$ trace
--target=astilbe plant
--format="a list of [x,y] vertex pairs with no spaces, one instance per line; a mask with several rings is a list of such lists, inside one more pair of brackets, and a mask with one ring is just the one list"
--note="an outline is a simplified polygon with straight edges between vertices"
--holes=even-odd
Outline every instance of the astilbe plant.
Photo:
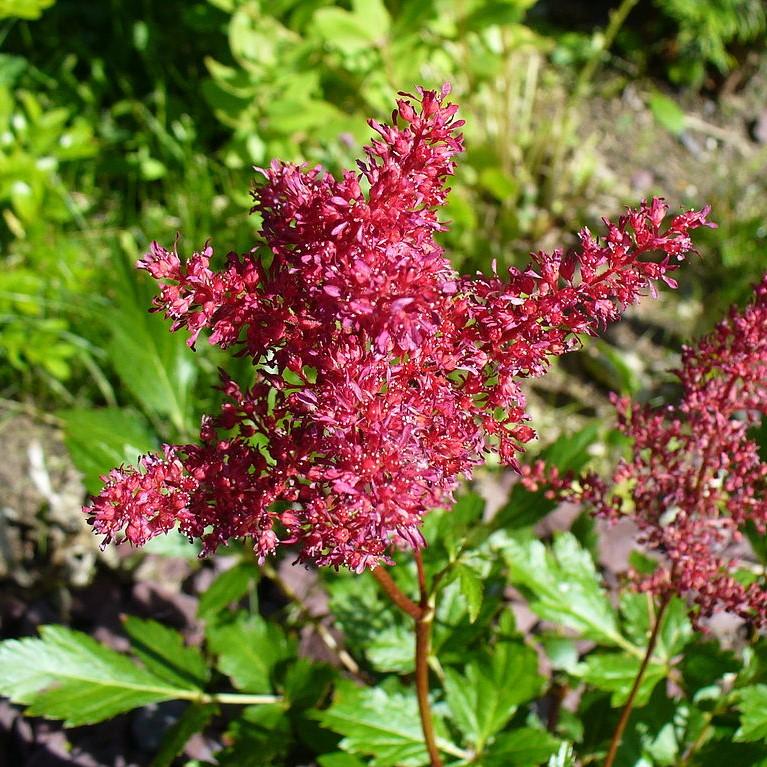
[[758,581],[746,586],[732,576],[736,564],[725,555],[750,521],[760,536],[767,532],[767,464],[760,459],[759,446],[747,433],[767,414],[767,277],[756,288],[754,302],[743,311],[734,310],[695,347],[685,347],[678,375],[683,391],[680,403],[657,410],[636,406],[626,399],[616,400],[620,429],[633,440],[632,459],[620,463],[609,485],[593,497],[600,514],[614,520],[627,513],[621,496],[609,492],[610,485],[627,485],[634,510],[628,512],[640,528],[640,541],[663,558],[651,576],[638,576],[638,586],[665,599],[670,592],[688,596],[699,617],[710,617],[716,609],[726,609],[761,627],[767,623],[767,592]]
[[[120,467],[104,477],[105,487],[86,509],[96,534],[138,545],[174,528],[202,541],[205,554],[234,538],[250,538],[260,560],[286,545],[295,548],[299,562],[373,571],[391,598],[416,620],[416,681],[424,734],[432,764],[440,764],[429,717],[427,660],[431,612],[420,556],[422,519],[430,509],[449,506],[459,481],[492,452],[514,469],[525,444],[533,437],[519,380],[545,373],[549,359],[578,347],[579,335],[596,333],[661,279],[673,288],[672,273],[692,247],[689,231],[706,223],[707,210],[681,213],[664,226],[665,204],[656,198],[607,225],[601,241],[584,228],[577,249],[534,254],[526,269],[510,268],[507,275],[459,276],[435,239],[445,225],[438,218],[462,143],[457,110],[445,89],[401,96],[389,124],[369,122],[377,134],[355,170],[336,178],[322,169],[276,162],[261,171],[266,180],[253,192],[267,253],[229,254],[221,270],[211,268],[211,246],[185,260],[155,243],[138,265],[162,284],[155,308],[190,333],[190,347],[206,329],[210,342],[252,359],[256,382],[244,389],[222,372],[225,401],[219,413],[203,419],[199,444],[165,446],[162,455],[143,456],[138,467]],[[416,604],[398,590],[384,568],[394,547],[414,549],[422,598]]]
[[419,91],[419,98],[401,98],[389,126],[370,121],[380,138],[368,146],[358,174],[348,170],[339,181],[321,169],[274,162],[254,195],[271,263],[254,250],[244,255],[229,254],[223,270],[212,270],[210,246],[183,261],[156,243],[138,265],[163,284],[155,307],[173,320],[173,329],[188,328],[192,347],[203,329],[210,329],[210,342],[252,358],[257,382],[244,390],[222,373],[226,401],[219,414],[203,419],[200,445],[165,446],[163,456],[144,456],[140,468],[118,468],[105,478],[106,487],[87,509],[95,531],[110,540],[121,534],[136,546],[177,526],[187,535],[202,538],[207,554],[232,538],[250,537],[262,558],[284,543],[296,546],[302,561],[362,570],[387,562],[391,545],[421,548],[420,522],[427,510],[449,504],[458,481],[492,451],[514,468],[523,445],[533,437],[518,379],[544,374],[549,359],[577,347],[579,334],[592,334],[617,317],[656,279],[674,284],[669,276],[692,247],[688,232],[706,221],[706,211],[683,213],[662,229],[666,206],[657,198],[610,224],[602,243],[584,228],[577,251],[535,254],[526,270],[511,268],[508,275],[459,277],[435,240],[455,157],[463,149],[455,105],[444,102],[445,92]]
[[[631,441],[631,457],[620,461],[609,479],[590,473],[576,480],[538,462],[525,470],[523,480],[531,490],[545,483],[551,494],[590,505],[597,515],[613,522],[629,517],[638,527],[638,542],[657,559],[652,573],[631,572],[636,587],[657,597],[659,605],[645,660],[651,656],[666,607],[675,593],[686,599],[697,623],[723,609],[751,623],[757,629],[767,626],[767,589],[762,578],[746,583],[737,577],[738,561],[730,554],[749,526],[761,537],[767,532],[767,464],[749,430],[758,426],[767,412],[767,274],[755,288],[753,300],[743,311],[733,307],[726,318],[696,345],[683,347],[681,368],[675,372],[682,389],[679,403],[657,408],[637,404],[626,398],[613,397],[620,429]],[[624,712],[624,728],[634,695],[641,682],[641,671]],[[622,730],[621,726],[608,761],[611,765]]]

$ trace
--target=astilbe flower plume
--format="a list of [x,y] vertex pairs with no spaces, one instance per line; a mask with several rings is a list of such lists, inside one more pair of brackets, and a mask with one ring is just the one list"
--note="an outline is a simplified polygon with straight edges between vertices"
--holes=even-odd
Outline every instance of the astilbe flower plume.
[[222,374],[225,403],[217,415],[203,418],[200,443],[164,448],[164,457],[144,457],[139,468],[115,468],[87,510],[95,530],[109,539],[123,537],[137,545],[176,526],[188,536],[202,538],[205,553],[233,538],[251,537],[260,558],[286,543],[297,547],[299,560],[362,570],[387,562],[392,545],[423,546],[420,524],[427,510],[449,504],[458,481],[493,450],[511,467],[532,436],[518,379],[545,373],[548,358],[577,347],[577,334],[592,334],[614,319],[656,279],[666,280],[692,246],[688,231],[706,223],[707,211],[682,213],[662,229],[666,206],[656,199],[610,224],[601,243],[584,228],[577,251],[535,254],[526,270],[510,268],[508,276],[459,277],[435,240],[455,158],[462,150],[461,122],[443,92],[419,90],[417,96],[402,94],[389,124],[369,121],[378,137],[367,146],[358,172],[347,171],[338,179],[321,169],[273,161],[254,197],[269,255],[229,253],[223,270],[212,270],[210,246],[185,261],[155,243],[139,265],[162,284],[155,306],[173,321],[173,329],[187,328],[191,347],[205,328],[212,343],[252,358],[256,382],[244,389]]
[[[628,515],[638,526],[640,542],[659,557],[658,565],[651,575],[633,573],[640,589],[667,598],[676,592],[690,600],[697,620],[711,616],[716,609],[728,610],[760,627],[767,625],[767,590],[763,577],[746,585],[734,575],[739,564],[727,554],[740,539],[747,523],[761,536],[767,533],[767,464],[760,458],[759,447],[749,433],[767,413],[767,274],[756,288],[753,302],[743,311],[733,308],[725,319],[694,347],[684,347],[681,367],[677,373],[683,392],[678,404],[658,408],[636,405],[626,398],[615,398],[619,428],[632,439],[632,458],[620,461],[608,482],[592,474],[572,485],[569,478],[548,476],[548,484],[571,499],[579,497],[592,505],[599,515],[614,521]],[[539,465],[527,472],[527,484],[534,484],[546,474]]]

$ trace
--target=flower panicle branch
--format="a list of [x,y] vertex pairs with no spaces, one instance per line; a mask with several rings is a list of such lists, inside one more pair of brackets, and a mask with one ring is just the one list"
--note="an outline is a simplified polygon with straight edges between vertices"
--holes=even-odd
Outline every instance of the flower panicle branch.
[[445,89],[400,96],[390,123],[370,122],[376,133],[357,169],[336,178],[322,169],[277,162],[260,171],[265,181],[254,190],[254,209],[262,215],[262,246],[242,255],[230,253],[221,269],[214,269],[210,245],[185,260],[155,243],[139,264],[161,284],[155,307],[172,321],[172,329],[187,329],[192,348],[204,330],[212,343],[252,359],[257,377],[252,386],[243,389],[222,373],[225,402],[217,414],[203,418],[200,443],[164,447],[164,454],[143,457],[138,468],[120,467],[105,477],[105,488],[86,509],[95,531],[109,540],[128,540],[136,546],[177,526],[185,535],[201,539],[206,554],[233,538],[250,538],[262,559],[284,544],[296,546],[301,561],[362,571],[390,562],[391,547],[422,548],[421,521],[427,510],[449,505],[458,482],[493,451],[512,468],[533,435],[518,379],[545,374],[549,359],[577,347],[579,336],[596,333],[661,279],[673,287],[672,273],[692,247],[690,231],[707,224],[707,210],[680,213],[664,226],[667,205],[655,198],[610,224],[600,240],[584,229],[577,249],[534,254],[528,267],[490,276],[459,276],[434,237],[446,226],[438,219],[462,145],[461,123]]

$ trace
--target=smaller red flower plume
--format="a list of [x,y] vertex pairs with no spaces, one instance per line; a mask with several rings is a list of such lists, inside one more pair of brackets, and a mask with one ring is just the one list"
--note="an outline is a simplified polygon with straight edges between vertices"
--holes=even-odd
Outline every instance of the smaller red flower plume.
[[136,545],[175,526],[189,536],[202,538],[207,553],[233,537],[251,537],[261,558],[283,543],[297,546],[302,561],[362,570],[388,561],[392,545],[423,546],[420,526],[427,510],[449,504],[458,481],[494,451],[511,466],[532,436],[517,379],[544,374],[548,359],[578,346],[578,334],[596,333],[658,279],[666,280],[692,246],[688,231],[705,224],[707,211],[681,214],[662,230],[666,206],[656,199],[611,224],[602,243],[584,229],[578,251],[536,255],[526,270],[511,269],[507,277],[459,277],[435,239],[456,155],[462,151],[461,122],[443,92],[419,90],[417,97],[402,94],[390,124],[370,123],[378,136],[367,148],[358,172],[347,171],[339,180],[319,168],[272,162],[254,196],[270,258],[262,262],[256,249],[242,256],[230,254],[222,271],[212,270],[210,246],[184,261],[155,243],[139,265],[162,283],[155,307],[173,321],[172,329],[188,328],[192,347],[203,329],[210,330],[210,342],[251,357],[257,374],[255,385],[244,391],[223,375],[227,400],[218,416],[203,420],[200,444],[166,448],[165,460],[147,456],[138,468],[117,469],[105,477],[106,487],[87,509],[95,531],[113,539],[121,534]]
[[[767,625],[767,584],[762,576],[748,585],[734,576],[738,565],[727,556],[733,542],[738,541],[747,522],[761,535],[767,534],[767,464],[760,458],[759,447],[748,432],[767,414],[767,275],[756,288],[753,303],[742,311],[731,310],[727,318],[695,347],[685,347],[678,376],[684,390],[678,405],[655,409],[639,406],[626,399],[615,399],[620,429],[633,440],[632,459],[621,461],[608,483],[594,476],[587,477],[580,497],[593,505],[599,515],[614,520],[628,514],[638,525],[641,542],[661,560],[651,577],[637,576],[639,588],[662,596],[677,593],[685,596],[696,606],[696,617],[708,617],[717,609],[726,609],[762,627]],[[539,467],[528,472],[528,483],[534,484],[542,475]],[[553,478],[560,488],[568,482]]]

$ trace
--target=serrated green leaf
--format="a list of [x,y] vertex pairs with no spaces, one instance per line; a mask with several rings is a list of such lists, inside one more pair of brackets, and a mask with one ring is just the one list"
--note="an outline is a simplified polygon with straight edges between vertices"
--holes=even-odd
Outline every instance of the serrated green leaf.
[[[419,767],[429,762],[421,730],[417,703],[414,695],[387,691],[383,687],[361,688],[346,681],[337,686],[333,705],[328,709],[315,714],[322,725],[343,736],[340,746],[343,750],[353,754],[364,754],[373,756],[370,767]],[[439,719],[434,723],[439,727]]]
[[156,439],[143,417],[137,411],[106,408],[96,410],[76,409],[63,410],[57,413],[64,425],[64,441],[77,468],[82,474],[87,491],[92,494],[98,493],[102,486],[101,476],[120,464],[135,464],[139,456],[153,449],[156,445]]
[[461,591],[466,601],[470,623],[474,623],[478,616],[482,605],[484,589],[483,588],[483,580],[477,572],[469,566],[464,564],[457,565],[459,582]]
[[134,652],[148,670],[158,677],[173,685],[203,688],[209,678],[210,672],[202,655],[198,649],[185,644],[182,636],[178,632],[155,621],[141,619],[134,616],[128,616],[124,619],[123,628],[130,639]]
[[[375,645],[379,636],[397,634],[403,621],[399,610],[393,606],[391,602],[382,595],[380,588],[372,577],[361,578],[349,573],[333,573],[325,581],[330,597],[330,610],[335,618],[335,625],[343,632],[346,644],[353,654],[367,655],[371,647]],[[390,644],[388,639],[384,638],[383,643],[388,649]]]
[[681,665],[686,691],[693,692],[717,683],[725,674],[738,672],[743,666],[733,651],[724,649],[715,641],[708,641],[694,643],[686,649]]
[[[598,689],[612,692],[611,705],[616,708],[625,704],[640,667],[641,660],[625,653],[591,653],[572,673]],[[647,703],[657,683],[666,676],[667,670],[664,665],[651,662],[646,669],[636,695],[634,705],[639,708]]]
[[172,686],[146,669],[140,668],[127,657],[104,646],[85,634],[60,626],[43,626],[40,630],[41,637],[0,642],[0,690],[14,702],[27,705],[29,714],[64,720],[66,726],[76,726],[98,722],[149,703],[187,697],[198,692],[194,685]]
[[239,717],[230,724],[226,734],[227,741],[231,744],[216,754],[216,763],[221,767],[267,767],[286,764],[287,754],[294,742],[291,731],[291,724],[283,706],[279,704],[269,704],[246,708]]
[[522,542],[506,536],[499,536],[498,540],[509,569],[511,581],[528,592],[530,608],[542,618],[578,631],[582,636],[606,644],[634,648],[619,632],[615,613],[602,586],[591,556],[570,533],[563,533],[556,537],[550,551],[538,540]]
[[288,666],[282,685],[285,698],[289,703],[292,710],[305,709],[319,704],[329,689],[334,672],[329,666],[312,662],[305,658],[299,658]]
[[534,650],[518,642],[499,642],[493,649],[491,654],[467,663],[464,674],[454,669],[445,669],[445,686],[447,701],[455,723],[480,753],[490,737],[501,729],[514,713],[519,705],[537,696],[541,690],[544,679],[537,672],[538,665],[537,656]]
[[413,672],[415,664],[414,655],[414,636],[412,627],[401,623],[394,623],[374,633],[367,646],[366,655],[374,669],[378,671],[405,674]]
[[171,767],[175,759],[184,749],[188,741],[195,733],[202,732],[219,708],[214,704],[202,704],[192,703],[185,710],[181,717],[168,731],[165,735],[159,750],[152,761],[150,767]]
[[254,564],[242,562],[219,574],[199,599],[197,614],[202,619],[208,619],[226,608],[233,603],[239,601],[248,591],[251,585],[258,581],[260,569]]
[[738,690],[738,707],[741,713],[741,721],[740,726],[735,735],[736,740],[743,741],[767,740],[767,685],[759,684]]
[[482,762],[483,767],[536,767],[550,758],[558,749],[561,741],[544,730],[529,727],[525,727],[499,736],[485,755]]
[[122,259],[116,265],[120,273],[120,303],[106,316],[112,335],[108,348],[110,362],[123,383],[148,414],[168,419],[179,433],[187,433],[194,429],[190,411],[192,389],[197,375],[197,365],[182,335],[168,332],[167,323],[159,316],[148,311],[151,295],[143,284],[138,284],[132,274],[123,274],[127,269]]
[[281,661],[291,657],[293,647],[280,627],[273,623],[268,622],[259,616],[241,613],[231,620],[207,626],[206,633],[209,648],[218,656],[217,667],[232,679],[233,683],[238,689],[248,692],[269,692],[273,686],[272,675],[276,665]]
[[[673,598],[666,609],[654,652],[654,659],[668,663],[675,656],[681,652],[694,635],[688,615],[688,608],[680,598]],[[639,646],[646,645],[652,628],[657,608],[654,604],[651,597],[646,594],[627,592],[621,596],[620,608],[623,616],[626,635]]]

